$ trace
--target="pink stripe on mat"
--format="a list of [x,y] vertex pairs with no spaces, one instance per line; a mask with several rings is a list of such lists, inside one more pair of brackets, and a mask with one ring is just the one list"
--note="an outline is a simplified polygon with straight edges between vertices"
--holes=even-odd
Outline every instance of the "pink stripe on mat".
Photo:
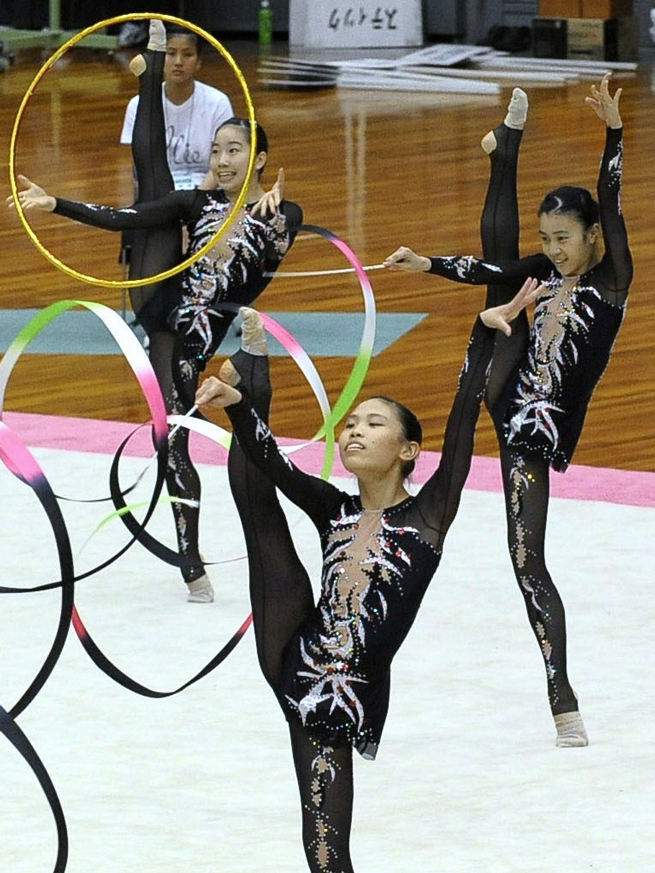
[[[18,413],[5,413],[3,419],[7,426],[13,429],[28,446],[109,454],[113,454],[122,440],[136,428],[134,424],[119,422]],[[551,475],[551,494],[556,497],[598,501],[655,508],[655,473],[572,465],[565,475],[555,474]],[[467,487],[474,490],[497,492],[502,491],[498,459],[486,457],[474,457]],[[193,433],[191,437],[192,456],[199,463],[226,463],[226,452],[211,442]],[[320,473],[323,457],[323,444],[314,444],[296,454],[294,458],[307,472]],[[153,451],[149,428],[142,428],[131,441],[124,454],[134,457],[149,457]],[[438,462],[439,453],[425,451],[421,456],[412,480],[418,484],[424,482]],[[337,460],[334,467],[334,475],[347,477],[349,475]],[[284,445],[296,445],[299,440],[279,440]]]

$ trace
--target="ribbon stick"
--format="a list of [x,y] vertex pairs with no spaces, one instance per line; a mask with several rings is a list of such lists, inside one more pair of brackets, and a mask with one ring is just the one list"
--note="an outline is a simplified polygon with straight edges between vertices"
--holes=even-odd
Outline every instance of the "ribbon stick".
[[[298,278],[317,277],[332,275],[347,274],[352,274],[357,273],[357,269],[353,267],[349,268],[334,269],[315,271],[302,271],[298,272],[292,271],[279,271],[272,273],[264,273],[266,277]],[[367,272],[376,270],[385,269],[382,263],[377,265],[363,266],[362,269]]]
[[373,289],[364,268],[354,252],[346,242],[327,229],[316,225],[301,225],[299,230],[315,234],[324,238],[341,251],[352,265],[359,281],[364,303],[365,314],[364,325],[360,346],[348,379],[333,408],[330,420],[326,422],[316,435],[316,439],[326,436],[328,429],[336,427],[355,400],[363,383],[371,361],[375,338],[376,320],[376,309]]

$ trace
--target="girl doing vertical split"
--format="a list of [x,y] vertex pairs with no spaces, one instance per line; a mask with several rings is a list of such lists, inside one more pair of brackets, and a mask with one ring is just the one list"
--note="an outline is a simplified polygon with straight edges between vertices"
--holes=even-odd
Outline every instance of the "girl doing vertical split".
[[[166,34],[161,21],[151,21],[148,51],[132,60],[131,68],[139,78],[139,98],[132,142],[133,157],[138,183],[139,201],[127,209],[72,202],[51,196],[24,176],[18,179],[25,188],[19,194],[23,208],[52,211],[68,218],[112,231],[134,230],[129,279],[158,275],[179,263],[183,225],[189,230],[189,255],[203,247],[227,219],[234,221],[228,233],[189,269],[163,282],[131,289],[132,309],[149,336],[149,354],[171,414],[182,414],[191,409],[200,374],[224,338],[239,305],[251,304],[264,290],[295,238],[295,230],[302,222],[302,211],[298,205],[284,199],[284,173],[281,169],[271,190],[263,190],[260,179],[268,158],[268,142],[264,130],[257,124],[255,169],[247,194],[247,200],[236,219],[231,213],[246,178],[250,155],[250,121],[231,117],[216,130],[209,158],[213,189],[175,190],[167,161],[162,96],[162,80],[166,50]],[[170,442],[166,484],[171,495],[185,499],[187,503],[173,503],[179,552],[186,560],[182,570],[190,602],[211,602],[214,598],[213,586],[205,571],[199,551],[200,479],[189,457],[188,432],[182,427]]]
[[[343,466],[357,478],[360,493],[353,495],[298,469],[278,448],[268,426],[271,389],[263,326],[255,310],[243,310],[242,350],[222,366],[220,380],[212,376],[201,385],[195,400],[225,407],[234,431],[228,466],[231,487],[242,523],[248,551],[250,592],[259,664],[287,719],[302,809],[302,840],[311,873],[353,873],[349,844],[353,805],[353,747],[368,760],[376,757],[388,709],[391,661],[409,631],[429,583],[438,566],[446,534],[454,518],[470,466],[475,430],[497,329],[510,330],[508,323],[538,294],[537,280],[530,280],[510,303],[486,310],[475,323],[447,426],[440,465],[417,495],[411,496],[405,487],[421,445],[421,425],[407,408],[386,397],[374,397],[353,408],[338,439]],[[276,493],[276,486],[311,518],[320,536],[323,558],[320,597],[315,604],[310,580],[298,556]]]
[[516,174],[519,147],[527,111],[527,96],[516,88],[505,123],[483,139],[483,149],[490,155],[491,175],[481,223],[483,259],[467,256],[425,258],[402,246],[384,262],[391,270],[428,271],[465,284],[488,284],[488,306],[508,298],[527,275],[539,278],[546,286],[538,299],[531,331],[523,314],[509,337],[498,337],[485,400],[497,430],[505,495],[509,548],[514,571],[545,663],[549,703],[555,721],[558,746],[586,746],[588,738],[567,673],[565,616],[563,604],[545,563],[545,538],[549,493],[549,468],[565,472],[575,450],[593,391],[604,370],[624,316],[633,268],[621,203],[623,156],[623,128],[619,109],[620,89],[611,97],[609,73],[585,100],[606,126],[606,138],[597,185],[598,203],[584,187],[564,186],[548,193],[539,208],[539,233],[544,253],[518,258],[518,216]]

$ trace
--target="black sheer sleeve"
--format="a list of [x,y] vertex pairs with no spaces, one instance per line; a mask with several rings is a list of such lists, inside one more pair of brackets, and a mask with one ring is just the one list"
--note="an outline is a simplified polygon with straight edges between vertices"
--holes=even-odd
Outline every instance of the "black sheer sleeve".
[[472,256],[457,255],[444,257],[436,256],[430,258],[431,266],[428,272],[438,275],[458,283],[474,285],[499,284],[520,285],[528,278],[545,279],[553,269],[549,261],[544,254],[535,254],[515,261],[494,264]]
[[475,433],[493,351],[496,331],[486,327],[478,316],[473,328],[445,432],[441,458],[438,468],[423,486],[416,498],[416,505],[427,528],[434,532],[431,538],[439,549],[457,511],[462,491],[470,469]]
[[273,215],[264,220],[265,257],[266,269],[271,272],[276,270],[283,257],[293,243],[299,227],[302,223],[303,214],[301,209],[297,204],[290,201],[282,201],[279,210]]
[[280,207],[280,211],[284,214],[288,233],[292,242],[294,241],[298,230],[302,224],[304,219],[302,208],[294,202],[290,201],[283,201]]
[[601,162],[597,188],[605,252],[600,265],[600,272],[599,292],[612,303],[620,305],[625,301],[633,275],[633,264],[621,204],[621,188],[623,168],[623,128],[614,129],[607,127],[606,142]]
[[135,204],[129,207],[117,208],[93,204],[88,204],[56,198],[55,214],[92,226],[112,231],[118,231],[134,229],[150,229],[170,225],[180,221],[188,220],[194,212],[199,192],[194,191],[175,191],[157,200]]
[[300,470],[278,446],[268,426],[258,415],[245,394],[242,401],[225,409],[232,424],[234,433],[246,455],[280,490],[289,499],[306,513],[317,526],[321,526],[332,514],[335,506],[342,500],[344,493],[328,482]]

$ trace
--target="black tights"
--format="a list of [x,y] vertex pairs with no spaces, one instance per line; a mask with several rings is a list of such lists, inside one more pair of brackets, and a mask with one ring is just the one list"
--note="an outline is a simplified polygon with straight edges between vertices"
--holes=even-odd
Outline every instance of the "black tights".
[[[309,577],[295,550],[285,515],[279,503],[275,487],[267,477],[247,459],[235,438],[230,449],[228,467],[231,488],[242,523],[248,553],[250,593],[258,658],[264,677],[277,695],[283,668],[284,651],[296,631],[314,608],[314,599]],[[292,751],[301,800],[303,843],[310,871],[314,873],[353,873],[349,847],[353,800],[352,746],[330,746],[309,736],[298,722],[289,725]],[[241,351],[230,359],[241,376],[240,388],[247,393],[262,420],[267,421],[271,396],[268,357],[251,355]]]
[[[143,53],[148,66],[139,79],[139,100],[133,133],[132,152],[137,180],[139,200],[144,202],[158,199],[173,190],[174,185],[166,157],[165,131],[161,87],[166,52],[148,51]],[[190,459],[188,444],[189,436],[187,429],[180,428],[169,443],[166,482],[169,495],[195,501],[195,507],[179,503],[172,503],[179,553],[188,561],[181,571],[186,582],[190,582],[203,575],[204,571],[199,552],[199,505],[201,494],[200,478]],[[183,367],[180,362],[180,343],[176,335],[163,327],[162,322],[162,329],[148,331],[150,359],[164,397],[168,414],[183,414],[192,406],[200,370],[196,367]],[[182,241],[181,225],[173,225],[149,230],[133,231],[129,278],[134,279],[158,274],[179,263]],[[130,289],[131,304],[137,318],[146,303],[151,308],[162,305],[155,295],[161,295],[161,283]],[[184,380],[184,397],[174,367],[184,371],[188,378]]]
[[[549,464],[544,458],[523,455],[509,449],[502,434],[500,421],[502,417],[495,408],[505,385],[525,352],[529,332],[527,316],[524,311],[512,325],[512,335],[508,338],[498,332],[487,390],[486,402],[497,423],[507,518],[509,550],[515,574],[525,601],[529,621],[540,647],[546,670],[549,702],[553,714],[577,710],[577,702],[567,676],[565,612],[561,599],[546,567],[545,540],[549,495]],[[489,186],[481,219],[481,234],[484,257],[493,263],[518,259],[519,227],[517,192],[517,163],[522,132],[502,125],[494,131],[498,146],[490,155],[491,168]],[[511,299],[517,288],[501,285],[488,287],[487,306],[494,306]]]

